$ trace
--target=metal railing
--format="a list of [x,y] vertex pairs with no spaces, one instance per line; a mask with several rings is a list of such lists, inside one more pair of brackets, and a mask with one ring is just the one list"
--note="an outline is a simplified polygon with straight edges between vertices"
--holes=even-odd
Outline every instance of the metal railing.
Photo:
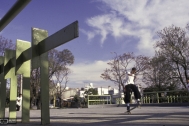
[[[162,91],[146,92],[141,93],[143,94],[141,100],[142,104],[157,103],[189,103],[189,92],[188,92],[184,90],[174,90],[170,91]],[[112,102],[113,99],[111,95],[88,95],[87,100],[87,105],[95,105],[112,104],[120,104],[118,103],[125,104],[119,101],[123,101],[124,98],[122,97],[118,98],[120,97],[114,98],[116,102]],[[134,99],[131,99],[131,100],[132,101]],[[135,97],[131,97],[133,98]]]
[[96,105],[107,104],[111,104],[111,95],[88,95],[88,98],[87,102],[88,100],[88,105]]
[[184,90],[173,90],[171,91],[162,91],[148,92],[144,92],[143,95],[142,100],[143,104],[154,103],[188,103],[189,101],[189,92],[188,92]]
[[121,98],[116,98],[116,104],[122,104],[122,102],[124,98],[120,97]]

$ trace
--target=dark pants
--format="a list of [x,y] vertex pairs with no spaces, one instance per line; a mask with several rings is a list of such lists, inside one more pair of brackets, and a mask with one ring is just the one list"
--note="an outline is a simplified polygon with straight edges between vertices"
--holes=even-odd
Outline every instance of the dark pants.
[[130,103],[131,93],[134,92],[135,99],[141,99],[141,96],[139,91],[136,85],[132,84],[129,84],[125,86],[126,91],[123,93],[125,93],[124,102],[126,103]]
[[16,111],[19,111],[20,110],[20,106],[18,105],[16,105]]

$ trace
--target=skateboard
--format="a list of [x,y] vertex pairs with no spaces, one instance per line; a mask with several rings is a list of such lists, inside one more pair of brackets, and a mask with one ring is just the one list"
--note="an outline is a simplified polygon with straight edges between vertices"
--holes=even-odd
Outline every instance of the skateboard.
[[136,106],[129,108],[131,109],[127,111],[126,114],[131,114],[131,111],[135,109],[136,108],[141,108],[141,104],[139,104],[135,105]]

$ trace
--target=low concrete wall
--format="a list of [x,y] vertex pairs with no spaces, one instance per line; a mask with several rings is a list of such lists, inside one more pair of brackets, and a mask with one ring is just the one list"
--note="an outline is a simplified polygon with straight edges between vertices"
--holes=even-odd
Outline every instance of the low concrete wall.
[[189,106],[189,103],[151,103],[147,104],[142,104],[142,106],[161,106],[166,107],[167,105],[167,107],[171,106],[169,107],[174,106]]

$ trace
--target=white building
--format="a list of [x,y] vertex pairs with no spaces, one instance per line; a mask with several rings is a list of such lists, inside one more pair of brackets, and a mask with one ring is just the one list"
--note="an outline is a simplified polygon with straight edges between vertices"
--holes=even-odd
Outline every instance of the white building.
[[93,87],[93,83],[89,83],[89,85],[85,85],[84,91],[85,89],[85,91],[91,88],[95,88]]
[[74,96],[77,95],[78,90],[76,89],[69,88],[63,92],[62,93],[62,99],[65,100],[73,99]]
[[119,94],[119,90],[115,88],[109,88],[109,93],[110,95],[114,95]]
[[[81,89],[78,93],[79,97],[83,97],[87,94],[84,94],[85,91],[91,88],[96,89],[98,93],[98,95],[111,95],[112,101],[112,103],[114,103],[118,104],[118,101],[117,101],[121,96],[122,101],[121,99],[121,104],[125,104],[124,99],[123,101],[124,97],[124,93],[121,91],[119,94],[119,90],[115,88],[111,88],[110,86],[108,87],[95,87],[94,88],[93,83],[89,83],[89,85],[85,85],[85,89],[84,87],[82,91]],[[134,93],[132,93],[131,100],[132,103],[135,103]],[[139,89],[139,92],[141,92],[141,86],[139,85],[137,85]]]
[[101,88],[95,88],[97,91],[99,96],[100,95],[108,95],[109,93],[109,88],[105,88],[99,87]]

